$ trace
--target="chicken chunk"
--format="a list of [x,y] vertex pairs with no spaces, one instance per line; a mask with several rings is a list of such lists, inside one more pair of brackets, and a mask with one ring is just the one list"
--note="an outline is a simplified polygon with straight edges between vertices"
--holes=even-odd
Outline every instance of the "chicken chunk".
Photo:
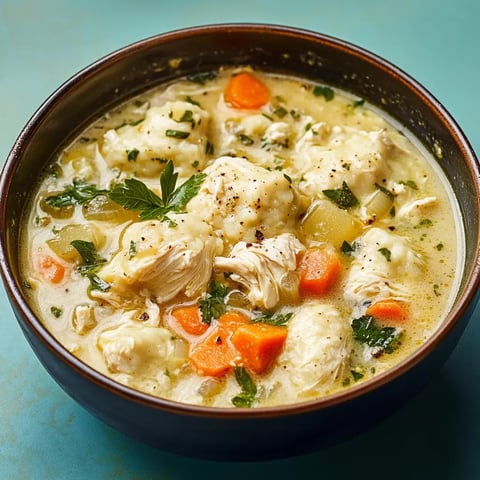
[[240,242],[234,246],[228,257],[216,257],[214,261],[214,268],[222,271],[231,273],[230,279],[243,285],[248,291],[247,295],[250,302],[255,306],[266,309],[274,308],[282,299],[287,301],[296,299],[298,292],[298,275],[296,269],[296,255],[305,249],[304,247],[294,235],[287,233],[255,243]]
[[169,216],[177,225],[173,228],[169,223],[155,220],[134,223],[127,228],[122,237],[120,250],[114,256],[110,262],[99,271],[98,276],[109,284],[110,288],[106,291],[93,290],[92,295],[119,306],[129,301],[134,301],[136,297],[145,298],[152,297],[160,304],[171,299],[181,292],[188,297],[194,297],[205,290],[211,275],[214,256],[221,252],[222,244],[213,234],[210,226],[200,220],[193,214],[173,214]]
[[298,211],[294,192],[289,182],[280,171],[270,171],[255,165],[243,158],[225,156],[219,158],[205,170],[207,177],[202,184],[199,192],[189,203],[186,209],[212,225],[228,246],[232,246],[241,241],[252,242],[256,240],[255,232],[260,231],[266,237],[272,237],[283,232],[287,232],[293,229]]
[[209,122],[209,113],[197,106],[188,102],[176,101],[167,103],[160,107],[152,107],[147,111],[145,120],[137,125],[127,125],[117,129],[108,130],[104,136],[101,152],[106,162],[109,167],[118,167],[125,171],[135,171],[138,175],[151,176],[159,174],[168,160],[173,160],[177,171],[182,178],[188,177],[204,167],[207,136],[206,134]]

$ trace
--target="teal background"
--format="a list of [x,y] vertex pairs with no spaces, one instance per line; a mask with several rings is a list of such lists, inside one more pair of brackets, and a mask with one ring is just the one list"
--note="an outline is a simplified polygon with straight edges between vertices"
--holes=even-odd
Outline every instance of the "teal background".
[[[276,479],[348,479],[352,478],[405,479],[480,479],[480,362],[479,353],[480,335],[479,308],[475,313],[455,352],[429,385],[405,407],[369,431],[343,444],[306,456],[259,463],[219,463],[186,458],[162,452],[132,440],[104,425],[76,404],[50,378],[33,355],[11,312],[4,289],[0,286],[0,479],[191,479],[200,478],[240,480],[261,478]],[[284,24],[316,30],[357,44],[391,61],[413,76],[436,96],[457,120],[478,153],[480,149],[478,113],[480,105],[478,88],[480,69],[480,2],[473,0],[406,0],[320,1],[242,0],[238,2],[219,0],[188,1],[120,0],[112,1],[0,0],[0,161],[2,165],[19,131],[43,100],[71,75],[98,58],[127,44],[155,34],[178,28],[208,23],[248,21]]]

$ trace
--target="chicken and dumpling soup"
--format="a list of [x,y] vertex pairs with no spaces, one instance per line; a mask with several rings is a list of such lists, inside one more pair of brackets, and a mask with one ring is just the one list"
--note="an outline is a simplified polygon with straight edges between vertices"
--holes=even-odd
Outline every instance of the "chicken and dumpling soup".
[[445,318],[458,281],[462,231],[453,195],[438,167],[408,133],[359,98],[310,81],[241,68],[188,76],[140,95],[98,119],[58,156],[41,179],[23,228],[24,282],[37,314],[59,342],[88,365],[119,382],[146,393],[181,402],[219,407],[258,407],[300,402],[341,391],[385,371],[419,348]]

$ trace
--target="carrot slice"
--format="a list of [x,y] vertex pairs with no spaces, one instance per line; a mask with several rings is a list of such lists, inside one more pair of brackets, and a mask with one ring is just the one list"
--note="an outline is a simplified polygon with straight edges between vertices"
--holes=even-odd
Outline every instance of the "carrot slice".
[[244,314],[239,311],[235,310],[230,310],[221,315],[218,319],[218,323],[226,325],[230,325],[233,327],[236,325],[244,324],[249,322],[249,318]]
[[174,309],[171,313],[181,328],[187,333],[193,335],[201,335],[206,332],[209,326],[206,322],[203,322],[199,309],[198,305],[194,305],[190,306],[184,306]]
[[224,92],[224,100],[234,108],[243,109],[257,109],[264,105],[269,101],[270,95],[269,89],[257,78],[253,75],[247,72],[242,72],[232,77],[229,81]]
[[283,327],[259,323],[242,324],[236,329],[232,336],[231,341],[234,346],[240,355],[244,366],[259,374],[267,370],[281,351],[285,342],[287,335],[287,329]]
[[189,357],[190,362],[199,375],[216,376],[220,376],[225,374],[234,366],[238,355],[231,345],[229,339],[232,334],[232,324],[219,324],[212,334],[200,342],[190,346]]
[[381,300],[369,306],[366,311],[366,315],[371,316],[380,321],[385,322],[391,322],[396,323],[405,321],[407,318],[407,309],[405,304],[396,300],[390,299],[384,299],[386,300]]
[[298,267],[300,274],[300,281],[299,288],[301,296],[318,296],[326,294],[334,285],[339,275],[341,267],[340,261],[333,247],[328,245],[318,247],[314,247],[307,250],[301,258]]
[[49,281],[53,283],[59,283],[63,280],[65,273],[65,267],[59,262],[50,255],[40,255],[38,259],[38,267],[41,272],[42,276]]

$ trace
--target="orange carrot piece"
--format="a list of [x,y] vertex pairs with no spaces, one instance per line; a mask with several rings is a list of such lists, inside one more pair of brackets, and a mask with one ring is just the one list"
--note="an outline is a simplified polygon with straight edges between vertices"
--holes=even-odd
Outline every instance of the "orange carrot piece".
[[244,314],[239,311],[235,310],[229,310],[220,316],[218,320],[219,324],[229,325],[233,325],[231,326],[242,324],[249,322],[249,318]]
[[340,261],[334,249],[329,245],[314,247],[307,250],[301,258],[298,267],[300,274],[300,281],[299,288],[301,296],[318,296],[326,294],[334,285],[339,275],[341,267]]
[[250,73],[246,72],[242,72],[232,77],[229,81],[224,92],[224,100],[234,108],[243,109],[257,109],[264,105],[269,101],[270,95],[269,89],[258,79]]
[[202,321],[202,318],[199,309],[198,305],[193,305],[191,306],[182,306],[174,309],[171,313],[181,328],[187,333],[193,335],[200,335],[206,332],[209,327],[207,323]]
[[396,323],[405,321],[407,318],[407,309],[405,304],[396,300],[390,299],[384,299],[386,300],[381,300],[369,306],[366,311],[366,315],[371,316],[380,321],[385,322],[392,322]]
[[38,266],[44,278],[53,283],[59,283],[63,280],[65,273],[65,267],[58,261],[49,255],[40,255],[38,259]]
[[228,339],[232,336],[232,324],[219,324],[212,334],[200,342],[190,346],[189,357],[190,362],[199,375],[216,376],[221,376],[228,372],[235,364],[238,355],[234,348],[233,349]]
[[283,327],[259,323],[242,324],[236,329],[231,338],[231,342],[240,355],[244,366],[259,374],[267,370],[281,351],[285,342],[287,335],[287,329]]

